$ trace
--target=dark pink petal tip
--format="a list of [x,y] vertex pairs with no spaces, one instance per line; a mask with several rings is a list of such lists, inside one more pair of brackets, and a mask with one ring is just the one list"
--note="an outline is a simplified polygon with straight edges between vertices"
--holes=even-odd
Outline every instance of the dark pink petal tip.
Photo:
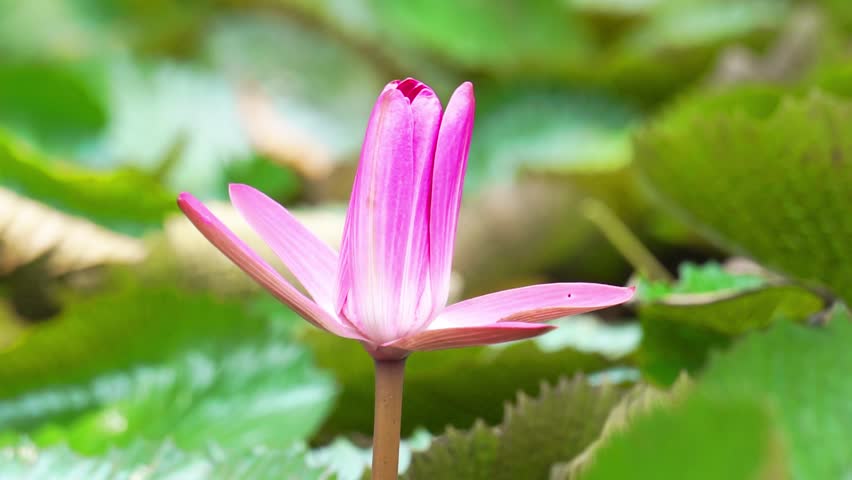
[[178,196],[177,203],[186,216],[207,239],[236,265],[279,300],[315,326],[343,337],[362,339],[361,335],[340,322],[298,291],[264,260],[209,211],[204,204],[185,191]]

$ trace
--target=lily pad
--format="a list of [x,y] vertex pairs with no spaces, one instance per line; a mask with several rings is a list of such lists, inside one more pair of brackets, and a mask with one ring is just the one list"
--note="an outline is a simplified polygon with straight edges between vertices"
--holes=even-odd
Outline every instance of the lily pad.
[[543,383],[540,395],[534,399],[520,394],[515,405],[507,406],[504,420],[498,427],[490,428],[478,421],[468,433],[450,429],[445,436],[436,439],[429,450],[415,454],[407,478],[411,480],[438,478],[491,478],[496,479],[545,478],[554,463],[572,458],[598,437],[609,412],[622,396],[621,390],[611,385],[592,387],[583,376],[570,381],[564,380],[552,387]]
[[178,448],[171,442],[156,443],[139,441],[123,449],[114,449],[100,456],[94,457],[80,455],[64,445],[41,448],[30,442],[24,440],[0,448],[0,475],[4,478],[60,478],[68,480],[134,480],[140,478],[155,480],[227,480],[236,478],[269,479],[299,479],[310,480],[324,478],[323,470],[306,466],[304,462],[304,447],[296,447],[285,449],[259,449],[249,452],[232,453],[222,452],[187,452]]
[[780,427],[789,455],[790,478],[842,478],[852,473],[852,452],[848,447],[852,441],[852,411],[849,400],[852,396],[852,350],[848,347],[852,341],[852,317],[847,309],[838,307],[831,315],[826,326],[821,328],[807,327],[783,321],[766,332],[753,333],[736,344],[729,352],[715,357],[700,380],[701,389],[708,394],[727,399],[752,398],[772,406],[772,412]]
[[[722,400],[697,398],[671,409],[659,409],[635,421],[627,431],[613,437],[598,450],[595,459],[578,478],[584,480],[627,478],[665,480],[713,480],[717,479],[748,480],[759,478],[762,472],[776,471],[783,457],[778,454],[781,447],[768,409],[758,402],[739,400]],[[764,478],[786,478],[768,475]]]
[[802,98],[778,95],[777,90],[744,88],[684,102],[638,135],[635,144],[635,161],[642,178],[664,205],[700,229],[705,235],[730,251],[749,256],[761,263],[798,279],[827,287],[847,302],[852,300],[852,257],[848,246],[852,233],[852,220],[847,211],[852,201],[852,163],[847,159],[852,153],[852,134],[844,134],[851,124],[846,120],[852,113],[852,102],[835,96],[814,92]]
[[174,210],[174,195],[162,187],[156,179],[142,171],[130,168],[106,171],[85,168],[74,164],[49,158],[0,130],[0,185],[11,188],[17,192],[66,212],[84,216],[108,227],[131,233],[137,233],[161,224],[167,213]]

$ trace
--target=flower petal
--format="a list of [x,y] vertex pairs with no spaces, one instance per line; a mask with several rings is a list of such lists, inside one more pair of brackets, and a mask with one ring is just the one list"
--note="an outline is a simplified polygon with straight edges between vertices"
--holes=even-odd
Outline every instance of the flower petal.
[[240,268],[282,302],[287,305],[308,321],[318,327],[340,336],[358,339],[363,339],[360,335],[348,326],[343,324],[302,294],[232,232],[207,209],[203,204],[190,194],[182,192],[178,198],[178,205],[189,219],[206,238]]
[[457,88],[450,100],[444,113],[437,141],[432,187],[430,222],[430,262],[432,293],[436,303],[442,306],[446,304],[448,297],[452,262],[458,218],[469,149],[474,120],[475,102],[472,83],[466,82]]
[[438,329],[465,326],[487,325],[496,322],[541,322],[561,317],[583,313],[608,307],[626,302],[632,298],[635,289],[631,287],[620,287],[589,283],[556,283],[531,286],[502,291],[466,300],[447,307],[433,322],[428,329]]
[[[400,83],[389,85],[379,97],[369,122],[348,210],[342,243],[336,307],[372,341],[378,344],[398,338],[418,327],[418,306],[428,278],[428,228],[426,212],[430,192],[426,188],[431,174],[432,150],[440,114],[440,104],[429,88],[421,88],[407,80]],[[396,86],[406,86],[405,91],[399,90]],[[405,94],[416,95],[410,100]]]
[[243,217],[276,254],[310,294],[314,301],[329,312],[334,312],[334,297],[338,258],[337,253],[305,227],[282,206],[267,196],[250,186],[232,183],[229,188],[231,201]]
[[557,326],[544,324],[519,322],[501,322],[487,325],[438,329],[428,329],[384,346],[413,351],[427,351],[500,343],[534,337],[549,332]]

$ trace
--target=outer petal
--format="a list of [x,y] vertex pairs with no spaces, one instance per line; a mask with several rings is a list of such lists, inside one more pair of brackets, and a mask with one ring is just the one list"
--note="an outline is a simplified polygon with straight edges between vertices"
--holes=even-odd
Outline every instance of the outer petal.
[[466,81],[456,89],[448,104],[444,114],[437,142],[433,179],[430,222],[430,261],[432,290],[435,303],[442,306],[447,302],[457,224],[474,118],[475,101],[472,84]]
[[284,207],[257,190],[247,185],[231,184],[229,190],[232,203],[244,218],[286,265],[320,306],[330,312],[334,311],[334,296],[338,262],[338,254],[297,221]]
[[555,283],[538,285],[502,291],[466,300],[447,307],[428,328],[431,330],[455,327],[485,325],[497,322],[541,322],[561,317],[583,313],[608,307],[626,302],[632,298],[635,289],[631,287],[620,287],[589,283]]
[[[347,215],[341,251],[337,306],[372,342],[379,344],[401,337],[418,327],[418,306],[428,278],[428,226],[425,219],[430,191],[423,186],[429,184],[433,146],[440,114],[440,105],[432,92],[407,80],[387,87],[378,99],[369,123]],[[415,95],[412,104],[406,94]]]
[[204,205],[190,194],[184,192],[178,196],[178,205],[190,220],[207,239],[238,266],[274,296],[294,310],[304,318],[316,326],[340,336],[358,339],[363,338],[347,326],[342,324],[297,290],[266,262],[237,237],[208,210]]
[[385,346],[406,350],[419,351],[437,350],[500,343],[534,337],[548,332],[556,328],[552,325],[520,322],[503,322],[486,325],[439,329],[428,329]]

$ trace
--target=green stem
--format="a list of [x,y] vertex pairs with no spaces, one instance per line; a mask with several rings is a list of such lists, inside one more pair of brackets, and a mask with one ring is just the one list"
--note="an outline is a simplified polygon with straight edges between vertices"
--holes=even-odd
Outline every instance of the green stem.
[[405,359],[397,360],[375,360],[375,403],[373,441],[372,474],[372,480],[392,480],[397,478],[399,453],[403,386]]
[[665,268],[641,242],[636,236],[606,204],[594,199],[586,199],[582,205],[582,210],[586,217],[595,224],[609,241],[627,260],[635,269],[647,278],[653,281],[663,281],[670,282],[674,280],[672,276]]

